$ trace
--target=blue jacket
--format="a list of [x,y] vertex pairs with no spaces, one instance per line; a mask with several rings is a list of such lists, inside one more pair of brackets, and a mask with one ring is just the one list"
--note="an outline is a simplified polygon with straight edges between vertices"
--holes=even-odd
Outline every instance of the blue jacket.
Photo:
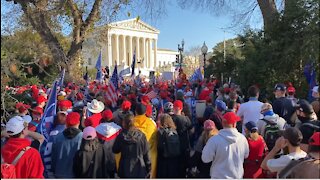
[[81,143],[82,139],[82,134],[81,130],[74,128],[67,128],[62,132],[57,135],[53,139],[51,158],[52,161],[51,166],[55,178],[72,178],[74,177],[73,168],[73,159],[75,154],[80,148]]

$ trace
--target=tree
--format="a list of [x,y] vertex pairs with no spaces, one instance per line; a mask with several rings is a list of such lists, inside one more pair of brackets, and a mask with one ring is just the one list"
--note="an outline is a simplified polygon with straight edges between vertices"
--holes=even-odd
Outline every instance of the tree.
[[226,12],[226,11],[230,14],[234,14],[235,19],[237,23],[249,21],[249,20],[254,13],[257,12],[257,7],[259,7],[262,17],[264,24],[264,28],[266,31],[273,28],[274,23],[278,21],[281,14],[286,13],[287,9],[291,6],[297,2],[294,0],[208,0],[178,0],[179,5],[183,8],[189,8],[193,7],[196,9],[201,9],[201,11],[205,10],[209,11],[209,13],[218,15]]
[[[146,7],[146,11],[155,14],[159,13],[158,11],[154,11],[153,7],[158,6],[163,9],[162,1],[155,1],[150,0],[142,3],[137,1],[123,0],[96,0],[92,1],[68,0],[14,0],[5,0],[14,4],[18,4],[22,11],[22,16],[27,23],[31,25],[34,30],[38,33],[50,51],[55,64],[57,64],[65,68],[71,77],[79,77],[79,72],[80,68],[78,67],[80,54],[83,43],[93,29],[97,25],[104,25],[110,23],[123,6],[136,5],[135,3],[141,3],[141,5]],[[71,31],[71,40],[69,46],[63,47],[56,34],[62,30],[63,26],[67,26]]]

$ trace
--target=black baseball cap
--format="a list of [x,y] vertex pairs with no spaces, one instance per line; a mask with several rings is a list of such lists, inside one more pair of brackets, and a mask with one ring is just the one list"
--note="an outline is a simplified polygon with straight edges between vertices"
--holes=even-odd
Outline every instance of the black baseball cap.
[[276,90],[285,91],[286,90],[286,86],[284,84],[280,83],[279,83],[275,85],[274,90],[275,92]]
[[290,127],[286,129],[287,130],[280,131],[280,135],[284,137],[286,139],[294,146],[299,146],[303,138],[303,136],[300,130],[294,127]]
[[314,110],[311,104],[306,100],[302,99],[301,101],[300,99],[296,105],[296,109],[301,111],[302,112],[307,113],[305,114],[310,114],[314,113]]

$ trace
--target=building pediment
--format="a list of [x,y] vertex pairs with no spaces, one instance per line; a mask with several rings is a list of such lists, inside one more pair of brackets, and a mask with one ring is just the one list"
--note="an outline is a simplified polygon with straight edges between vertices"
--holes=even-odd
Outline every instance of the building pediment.
[[157,33],[158,35],[160,31],[157,29],[140,20],[140,19],[135,18],[133,19],[132,19],[116,22],[109,24],[108,26],[112,28],[116,28],[132,30],[148,32],[153,33]]

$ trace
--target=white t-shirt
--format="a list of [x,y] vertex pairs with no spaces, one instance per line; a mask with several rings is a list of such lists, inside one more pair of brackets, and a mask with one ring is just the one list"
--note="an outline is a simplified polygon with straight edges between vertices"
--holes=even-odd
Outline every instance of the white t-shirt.
[[267,166],[271,172],[275,172],[279,173],[280,172],[289,164],[291,160],[297,160],[301,158],[303,158],[307,156],[307,153],[301,150],[301,152],[297,153],[298,152],[289,153],[291,154],[284,155],[277,159],[271,159],[267,161]]
[[243,117],[242,134],[245,134],[245,126],[244,126],[247,122],[252,121],[256,123],[257,123],[258,120],[263,118],[263,115],[259,112],[261,112],[261,108],[263,104],[262,102],[256,100],[252,100],[245,103],[241,104],[237,113],[238,116]]

